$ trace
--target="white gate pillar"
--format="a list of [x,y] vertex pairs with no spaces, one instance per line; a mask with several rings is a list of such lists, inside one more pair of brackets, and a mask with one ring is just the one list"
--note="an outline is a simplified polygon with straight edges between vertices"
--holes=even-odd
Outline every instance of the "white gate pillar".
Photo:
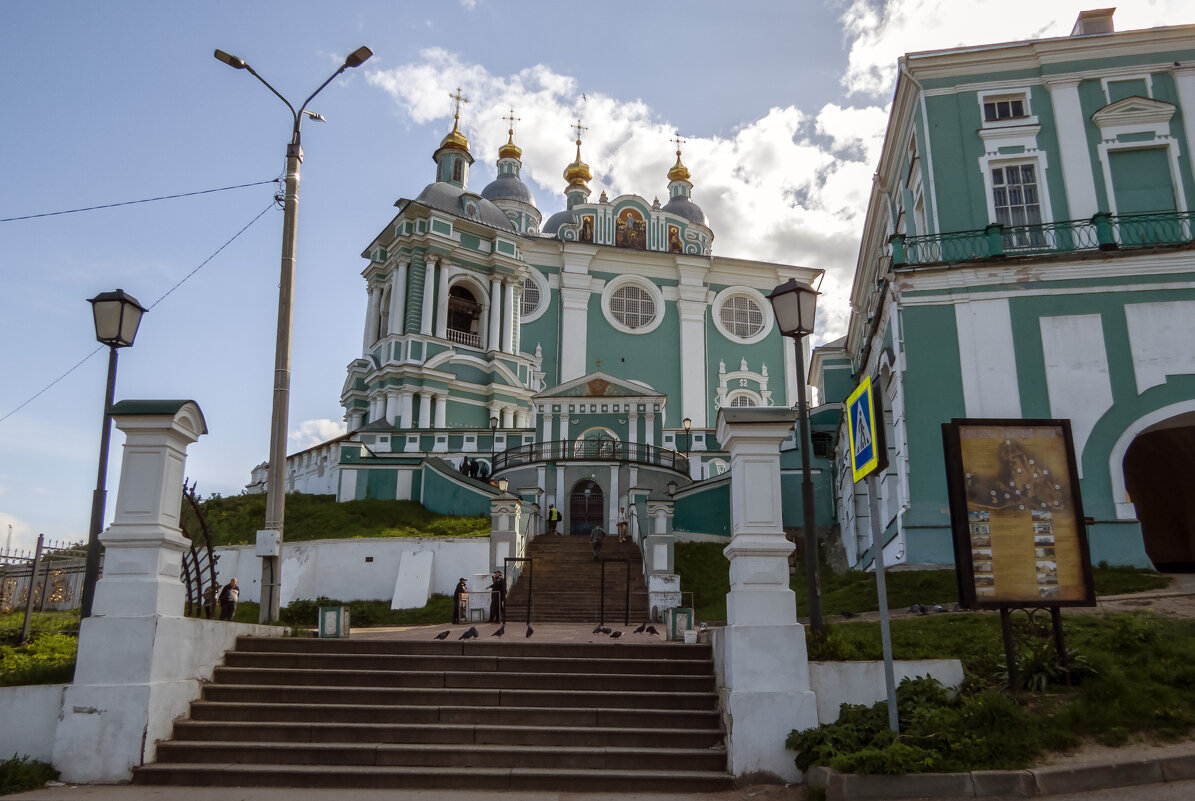
[[788,556],[795,546],[785,538],[782,522],[779,447],[792,430],[796,412],[785,408],[749,409],[720,409],[717,422],[717,439],[730,452],[732,538],[724,553],[730,562],[730,591],[727,597],[727,625],[714,640],[719,689],[728,735],[728,761],[731,774],[738,776],[759,772],[772,774],[788,782],[800,781],[801,775],[783,744],[789,732],[818,726],[815,694],[811,691],[804,629],[796,620],[796,598],[789,586]]

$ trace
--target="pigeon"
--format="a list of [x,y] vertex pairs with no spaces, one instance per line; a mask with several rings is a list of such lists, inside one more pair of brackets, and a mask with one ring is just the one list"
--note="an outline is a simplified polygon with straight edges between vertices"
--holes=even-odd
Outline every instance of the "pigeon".
[[530,638],[533,634],[533,630],[531,626],[529,624],[528,626],[525,635],[526,638]]
[[647,625],[645,629],[646,633],[652,635],[658,635],[658,631],[651,625]]
[[845,619],[850,619],[858,616],[856,613],[853,613],[846,609],[842,609],[840,615]]
[[915,603],[909,607],[908,612],[920,615],[925,615],[929,613],[929,609],[921,603]]
[[612,629],[605,627],[599,627],[598,632],[605,635],[608,635],[612,633]]
[[475,638],[480,635],[475,627],[471,627],[461,635],[458,639],[461,640],[465,640]]
[[598,624],[592,631],[593,634],[596,634],[601,633],[602,629],[601,624]]
[[505,633],[505,629],[504,625],[498,629],[491,634],[490,636],[502,637]]
[[944,613],[948,611],[945,607],[939,604],[934,604],[931,608],[934,613]]
[[434,639],[439,640],[444,640],[450,635],[451,631],[450,630],[446,630],[436,635],[435,635]]
[[620,638],[623,634],[623,632],[621,631],[615,631],[610,635],[612,639],[616,639]]
[[633,633],[643,633],[645,630],[648,624],[645,622],[635,629]]

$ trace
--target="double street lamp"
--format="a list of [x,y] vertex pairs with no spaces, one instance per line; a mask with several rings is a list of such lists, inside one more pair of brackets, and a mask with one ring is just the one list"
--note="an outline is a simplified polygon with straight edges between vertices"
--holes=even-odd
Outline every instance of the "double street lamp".
[[804,542],[811,626],[814,632],[820,632],[823,627],[818,569],[818,559],[814,509],[814,495],[811,477],[808,409],[806,399],[806,380],[803,347],[803,339],[814,330],[817,291],[807,284],[791,279],[775,288],[768,298],[772,305],[779,329],[783,335],[793,338],[796,352],[799,427],[799,447],[802,458],[802,498]]
[[[335,78],[348,68],[358,67],[373,55],[368,47],[361,47],[349,55],[341,66],[310,95],[296,111],[294,106],[242,59],[217,49],[214,53],[215,58],[235,69],[248,71],[287,106],[293,117],[292,139],[287,146],[284,212],[273,396],[268,474],[265,528],[277,532],[279,550],[282,542],[285,505],[286,450],[290,385],[290,361],[297,210],[298,206],[300,169],[303,156],[300,138],[301,123],[304,116],[323,122],[323,117],[307,109],[306,105]],[[276,620],[279,614],[280,588],[280,555],[263,556],[260,615],[260,623]]]
[[109,346],[109,363],[104,405],[97,484],[94,490],[81,601],[81,618],[91,616],[95,587],[99,571],[100,549],[99,537],[101,533],[106,503],[106,477],[111,425],[111,419],[119,348],[132,346],[145,310],[137,300],[120,289],[110,292],[103,292],[88,301],[92,304],[94,323],[97,341]]

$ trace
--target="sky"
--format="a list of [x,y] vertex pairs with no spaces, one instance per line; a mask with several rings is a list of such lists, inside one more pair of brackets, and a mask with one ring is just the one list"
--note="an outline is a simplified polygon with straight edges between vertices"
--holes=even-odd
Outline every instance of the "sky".
[[[431,155],[451,125],[455,87],[468,97],[460,119],[475,158],[469,186],[478,191],[490,181],[512,108],[525,177],[545,218],[564,207],[562,171],[575,154],[571,124],[580,117],[591,190],[665,197],[678,133],[699,203],[715,233],[714,254],[824,268],[816,343],[845,333],[848,296],[872,174],[878,161],[899,55],[906,52],[1068,34],[1079,10],[1101,4],[1066,0],[737,0],[665,0],[635,4],[632,14],[535,0],[287,0],[93,3],[43,0],[0,3],[0,334],[0,547],[30,547],[40,532],[57,541],[85,540],[97,470],[107,353],[95,340],[88,297],[121,287],[149,308],[133,347],[121,350],[115,398],[193,398],[204,412],[209,433],[189,449],[187,474],[202,494],[238,495],[268,448],[282,217],[274,198],[292,125],[286,107],[250,75],[214,60],[216,47],[241,57],[293,103],[300,103],[361,44],[376,55],[334,80],[310,105],[328,121],[304,123],[294,307],[289,451],[301,450],[344,430],[339,397],[348,363],[360,353],[366,299],[361,252],[393,217],[395,200],[416,196],[435,176]],[[1117,5],[1117,30],[1195,22],[1195,14],[1179,0],[1135,0]],[[113,430],[106,523],[115,507],[123,433]],[[112,204],[125,205],[76,213],[50,214]]]

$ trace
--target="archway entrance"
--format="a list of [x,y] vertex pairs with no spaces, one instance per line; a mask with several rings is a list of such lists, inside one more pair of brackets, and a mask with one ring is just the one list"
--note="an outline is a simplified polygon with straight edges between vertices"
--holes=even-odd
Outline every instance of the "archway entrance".
[[585,479],[575,484],[571,493],[570,502],[570,534],[588,537],[593,527],[603,522],[604,497],[601,487],[594,481],[590,479]]
[[1126,452],[1123,463],[1126,490],[1130,499],[1135,505],[1142,530],[1146,553],[1159,570],[1195,572],[1195,494],[1192,490],[1192,466],[1195,462],[1195,413],[1187,413],[1151,426],[1136,437]]

